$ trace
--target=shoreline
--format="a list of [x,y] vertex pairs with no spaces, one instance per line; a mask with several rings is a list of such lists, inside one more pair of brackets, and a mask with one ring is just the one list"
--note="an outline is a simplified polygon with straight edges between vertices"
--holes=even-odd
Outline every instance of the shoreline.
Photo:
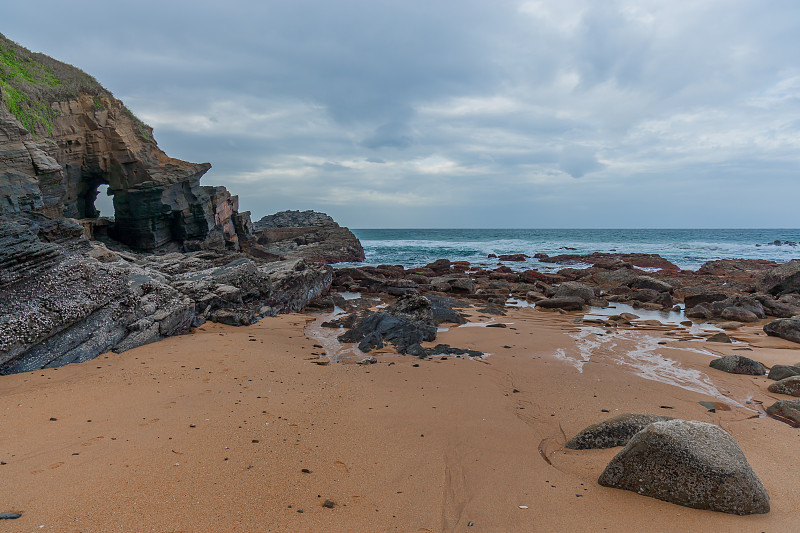
[[[800,503],[789,469],[797,430],[768,417],[751,418],[756,403],[711,413],[697,402],[716,398],[638,376],[606,350],[598,349],[580,371],[554,356],[558,349],[579,351],[572,333],[584,326],[574,321],[582,315],[510,308],[498,321],[508,323],[507,328],[449,327],[436,340],[493,354],[481,361],[452,356],[427,358],[378,354],[376,365],[314,364],[320,351],[304,333],[314,314],[285,314],[242,328],[207,323],[194,332],[81,364],[3,377],[0,422],[4,428],[2,477],[5,510],[22,512],[22,518],[3,524],[10,531],[38,529],[83,531],[244,530],[297,531],[467,531],[499,531],[530,530],[647,530],[657,521],[660,530],[788,531],[798,526],[794,511]],[[588,425],[622,412],[643,412],[716,423],[732,434],[771,495],[771,513],[744,517],[691,509],[597,485],[597,477],[617,449],[576,451],[563,449],[563,442]],[[708,368],[709,357],[679,348],[688,341],[670,340],[665,329],[629,329],[634,337],[668,339],[656,349],[678,365],[702,373],[728,397],[742,404],[751,397],[767,404],[779,396],[766,392],[767,378],[727,374]],[[756,325],[731,334],[753,350],[747,355],[769,364],[795,364],[796,344],[758,334]],[[703,342],[703,348],[728,355],[741,346]],[[635,348],[635,339],[618,339],[619,346]],[[332,509],[321,507],[326,498],[335,503]]]

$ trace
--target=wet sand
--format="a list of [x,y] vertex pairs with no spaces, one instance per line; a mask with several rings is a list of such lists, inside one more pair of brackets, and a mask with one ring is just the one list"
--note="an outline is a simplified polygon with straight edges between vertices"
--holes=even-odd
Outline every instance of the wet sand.
[[[692,336],[679,329],[654,325],[609,335],[604,328],[585,329],[578,316],[515,308],[496,320],[507,328],[454,327],[440,333],[437,342],[489,352],[484,360],[452,357],[421,360],[408,356],[381,355],[375,365],[319,364],[322,350],[303,332],[312,315],[283,315],[242,329],[208,323],[191,334],[75,365],[0,378],[0,467],[0,512],[22,512],[20,520],[0,522],[2,531],[592,531],[800,531],[800,486],[793,471],[800,430],[758,414],[775,400],[788,397],[767,393],[767,378],[731,375],[708,368],[712,356],[739,353],[774,365],[800,362],[798,345],[761,335],[756,325],[729,334],[739,342],[731,345],[679,339]],[[597,485],[597,478],[618,449],[585,451],[564,450],[565,441],[587,425],[623,412],[655,413],[718,424],[733,435],[771,496],[770,514],[742,517],[691,509]],[[711,413],[698,401],[717,401],[731,408]],[[322,507],[327,498],[336,506]]]

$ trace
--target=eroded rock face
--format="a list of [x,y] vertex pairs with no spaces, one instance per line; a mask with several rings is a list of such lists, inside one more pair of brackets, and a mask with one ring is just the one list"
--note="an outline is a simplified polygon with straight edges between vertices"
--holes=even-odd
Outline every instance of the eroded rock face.
[[672,420],[653,423],[635,435],[622,450],[610,462],[598,480],[601,485],[628,490],[647,496],[689,507],[741,515],[769,513],[769,497],[764,487],[750,466],[738,445],[730,435],[716,425],[694,421]]
[[348,228],[341,227],[327,214],[311,211],[283,211],[263,218],[253,224],[254,240],[265,252],[287,258],[301,258],[315,262],[329,264],[341,262],[359,262],[365,260],[364,252],[360,242]]

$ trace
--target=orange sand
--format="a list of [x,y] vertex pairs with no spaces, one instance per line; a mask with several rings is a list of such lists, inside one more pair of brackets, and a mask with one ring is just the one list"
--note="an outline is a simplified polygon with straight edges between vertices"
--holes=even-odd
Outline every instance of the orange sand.
[[[436,340],[493,354],[483,361],[452,357],[421,361],[408,356],[381,356],[377,365],[314,364],[314,341],[303,334],[308,315],[285,315],[243,329],[209,324],[188,335],[77,365],[0,378],[0,468],[0,510],[24,513],[20,520],[0,522],[1,531],[491,531],[800,531],[800,483],[793,472],[800,431],[767,417],[753,418],[759,405],[743,403],[751,397],[768,405],[780,396],[767,393],[767,379],[724,374],[707,367],[710,356],[677,349],[688,345],[721,353],[740,353],[771,364],[800,361],[798,345],[754,335],[755,326],[731,336],[760,345],[751,352],[733,351],[741,346],[671,340],[658,352],[706,375],[714,386],[742,406],[712,414],[696,402],[720,399],[636,376],[631,367],[616,362],[615,354],[632,348],[635,338],[670,333],[657,326],[597,352],[579,373],[574,365],[553,356],[559,348],[577,358],[574,316],[520,309],[498,319],[509,328],[451,328]],[[771,496],[770,514],[744,517],[690,509],[598,485],[596,481],[609,459],[620,450],[565,451],[563,443],[585,426],[622,412],[656,413],[719,424],[734,436]],[[326,498],[336,503],[333,509],[321,507]]]

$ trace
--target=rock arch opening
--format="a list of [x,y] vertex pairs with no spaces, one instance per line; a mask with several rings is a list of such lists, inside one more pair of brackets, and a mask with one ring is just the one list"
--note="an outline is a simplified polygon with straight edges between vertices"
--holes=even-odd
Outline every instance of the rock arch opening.
[[113,200],[113,193],[109,192],[109,184],[102,183],[97,188],[96,197],[94,201],[94,210],[97,214],[98,217],[108,218],[113,220],[114,218],[115,212]]

